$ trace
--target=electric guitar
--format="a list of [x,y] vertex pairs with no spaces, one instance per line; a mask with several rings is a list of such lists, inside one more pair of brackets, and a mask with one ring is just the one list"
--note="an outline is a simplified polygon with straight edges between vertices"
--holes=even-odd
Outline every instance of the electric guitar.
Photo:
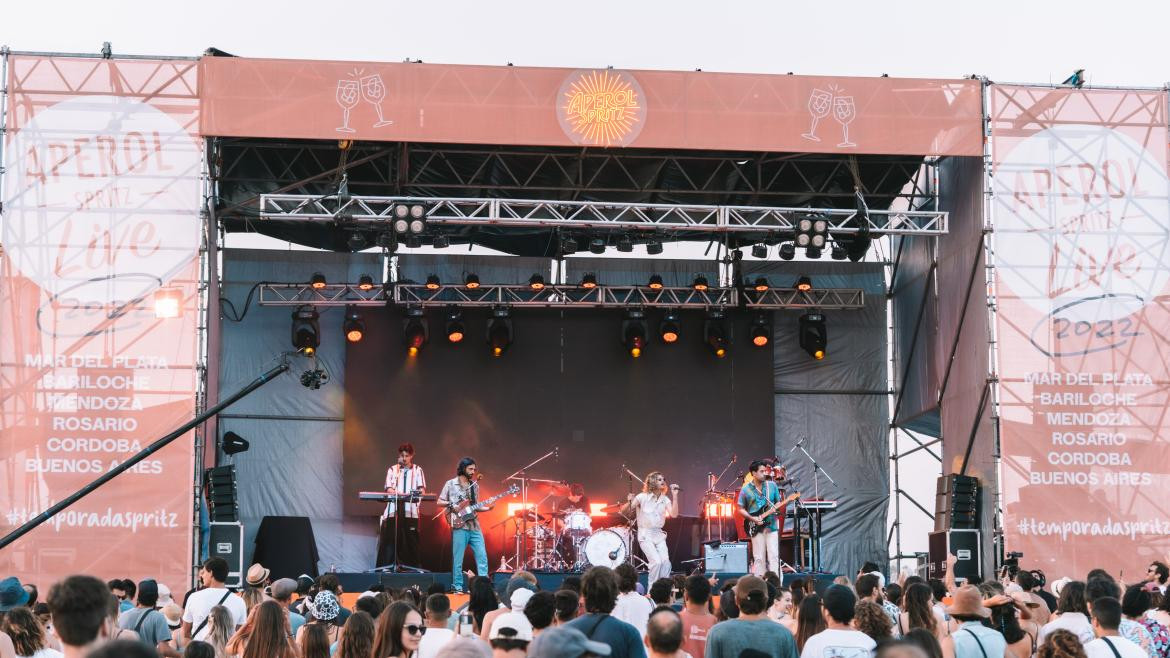
[[471,504],[468,493],[464,491],[458,500],[449,501],[450,512],[448,518],[451,528],[456,529],[462,528],[470,521],[474,519],[477,513],[501,498],[519,492],[519,486],[513,483],[507,490],[477,503]]
[[791,502],[802,496],[799,492],[795,492],[780,501],[769,506],[753,511],[750,515],[762,518],[760,523],[755,523],[751,519],[745,518],[743,524],[744,530],[749,537],[754,537],[759,533],[767,529],[768,521],[768,517]]

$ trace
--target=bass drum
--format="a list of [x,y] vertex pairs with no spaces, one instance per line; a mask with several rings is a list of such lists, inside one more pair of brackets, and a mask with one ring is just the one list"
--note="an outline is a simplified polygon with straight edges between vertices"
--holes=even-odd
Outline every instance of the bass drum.
[[604,566],[612,568],[628,561],[630,556],[630,529],[625,527],[615,527],[594,531],[585,542],[584,547],[585,558],[588,566]]

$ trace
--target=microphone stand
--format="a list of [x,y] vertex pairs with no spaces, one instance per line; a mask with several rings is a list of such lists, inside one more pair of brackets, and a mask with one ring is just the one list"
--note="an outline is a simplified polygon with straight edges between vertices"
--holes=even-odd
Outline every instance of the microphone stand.
[[[819,473],[824,473],[829,482],[836,486],[836,482],[819,464],[815,458],[802,446],[807,437],[802,437],[791,450],[789,454],[799,449],[813,465],[814,485],[814,499],[820,502],[819,487]],[[821,537],[821,520],[822,510],[818,507],[815,511],[816,517],[809,522],[815,525],[814,541],[811,559],[812,569],[815,573],[819,568],[819,544]],[[804,507],[799,498],[797,503]]]
[[[717,477],[710,473],[708,478],[709,484],[708,489],[703,498],[708,500],[717,499],[716,492],[718,484],[726,474],[733,464],[737,463],[737,455],[733,454],[731,459]],[[707,517],[707,541],[712,541],[711,530],[711,521],[709,513],[704,515]],[[720,518],[719,523],[719,536],[718,538],[721,542],[724,535],[724,519]]]
[[559,447],[554,447],[553,449],[503,479],[503,483],[512,480],[519,480],[521,490],[522,514],[522,528],[518,525],[517,536],[516,568],[520,569],[525,564],[524,555],[524,538],[527,532],[528,518],[527,498],[528,480],[526,476],[526,471],[553,455],[559,455]]

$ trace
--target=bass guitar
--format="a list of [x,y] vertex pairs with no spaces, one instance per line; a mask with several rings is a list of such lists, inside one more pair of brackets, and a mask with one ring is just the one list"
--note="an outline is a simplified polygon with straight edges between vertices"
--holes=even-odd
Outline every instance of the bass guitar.
[[761,508],[751,513],[751,516],[760,517],[761,523],[755,523],[751,519],[745,518],[743,524],[744,530],[749,537],[753,537],[767,528],[769,517],[780,509],[801,496],[800,492],[795,492],[782,500],[769,506],[761,506]]
[[458,500],[450,501],[450,511],[448,518],[451,528],[456,529],[462,528],[470,521],[475,518],[476,514],[486,508],[499,499],[519,492],[519,486],[513,483],[508,489],[496,495],[472,505],[466,493]]

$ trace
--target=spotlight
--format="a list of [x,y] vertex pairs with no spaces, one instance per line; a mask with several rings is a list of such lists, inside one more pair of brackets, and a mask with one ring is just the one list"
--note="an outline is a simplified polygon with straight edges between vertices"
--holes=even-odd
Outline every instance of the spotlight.
[[694,278],[692,285],[693,289],[697,291],[706,291],[708,288],[708,281],[705,276],[699,275]]
[[768,280],[764,277],[759,277],[754,281],[753,289],[758,292],[765,292],[769,289],[769,285]]
[[433,237],[432,242],[432,246],[437,249],[446,248],[450,246],[450,239],[445,235],[441,234]]
[[780,245],[778,253],[781,259],[787,261],[793,260],[795,256],[795,248],[794,244],[790,242],[787,242]]
[[834,260],[845,260],[848,256],[848,252],[846,248],[837,243],[835,243],[831,250],[831,258]]
[[632,309],[628,311],[627,316],[622,325],[622,342],[632,358],[639,358],[645,348],[648,333],[643,310],[637,309]]
[[510,318],[510,313],[507,307],[494,308],[488,324],[487,339],[493,357],[501,357],[510,346],[514,340],[513,328]]
[[529,286],[531,290],[538,291],[544,289],[545,285],[544,281],[543,276],[537,273],[532,275],[529,280]]
[[799,317],[798,334],[800,347],[816,360],[821,360],[825,358],[827,351],[827,329],[824,315],[820,313],[809,313]]
[[651,241],[646,244],[646,253],[649,255],[658,255],[663,253],[664,249],[662,243],[658,241]]
[[810,246],[805,251],[806,256],[811,259],[817,259],[821,258],[823,252],[822,249],[823,248]]
[[663,280],[661,276],[657,274],[654,274],[649,278],[648,287],[654,290],[661,290],[663,287]]
[[450,343],[457,343],[461,342],[465,334],[465,326],[463,321],[462,312],[456,308],[453,308],[448,311],[446,318],[446,334],[447,338]]
[[178,317],[181,313],[182,295],[182,291],[177,288],[161,288],[154,293],[154,311],[155,317],[161,319]]
[[573,237],[565,237],[561,242],[560,250],[562,255],[568,255],[576,253],[578,250],[578,243]]
[[364,336],[365,328],[365,324],[355,307],[347,307],[346,314],[343,324],[343,332],[348,342],[355,343],[360,342]]
[[720,310],[713,310],[708,312],[704,325],[704,342],[716,358],[725,358],[729,346],[729,342],[726,330],[724,313]]
[[438,276],[434,274],[431,274],[427,276],[425,283],[425,287],[429,290],[438,290],[441,286],[441,282]]
[[600,238],[596,238],[590,241],[589,248],[590,252],[596,254],[604,254],[606,249],[606,241]]
[[393,210],[394,217],[397,219],[405,219],[409,216],[410,210],[409,206],[405,204],[397,204]]
[[413,357],[417,355],[427,342],[429,331],[422,309],[418,308],[409,308],[407,312],[407,317],[403,323],[403,342],[409,356]]
[[[819,258],[819,252],[827,244],[829,222],[825,219],[820,217],[803,217],[797,221],[796,228],[795,243],[797,247],[802,247],[809,250],[809,256],[813,258]],[[817,250],[817,255],[813,256],[810,251]]]
[[579,286],[586,289],[592,289],[597,287],[598,283],[596,275],[592,273],[585,273]]
[[405,237],[404,243],[406,247],[416,249],[422,246],[421,237],[415,234],[410,234]]
[[359,277],[358,287],[360,290],[367,291],[373,289],[374,285],[371,275],[364,274]]
[[754,258],[761,259],[766,259],[768,252],[768,248],[766,244],[761,243],[752,245],[751,254]]
[[660,324],[659,329],[660,337],[663,343],[667,344],[676,343],[681,333],[681,322],[677,313],[673,311],[668,311]]
[[365,248],[367,243],[365,238],[360,232],[351,233],[347,241],[347,245],[350,251],[356,252]]
[[871,222],[868,207],[860,190],[856,190],[855,195],[856,215],[847,223],[858,228],[858,233],[850,236],[842,241],[844,249],[849,260],[856,262],[863,260],[871,245],[870,228]]
[[320,340],[319,315],[315,308],[306,305],[299,307],[292,313],[291,340],[293,347],[299,350],[303,350],[306,355],[313,355],[318,347]]
[[478,275],[474,273],[470,273],[465,276],[465,287],[469,289],[476,289],[480,287],[480,281]]
[[750,337],[753,345],[757,347],[763,347],[768,345],[771,339],[771,324],[766,313],[760,312],[753,321],[750,330]]
[[[404,218],[396,218],[393,222],[392,227],[396,233],[401,234],[408,232],[409,228],[409,221]],[[401,209],[403,206],[399,206]]]
[[633,243],[631,239],[627,236],[623,236],[617,243],[617,251],[625,253],[629,253],[633,251]]
[[807,292],[812,290],[812,285],[811,280],[807,275],[803,275],[798,278],[794,284],[794,288],[801,292]]
[[326,287],[326,279],[324,275],[320,272],[316,272],[311,276],[310,284],[312,288],[318,290],[322,289]]

